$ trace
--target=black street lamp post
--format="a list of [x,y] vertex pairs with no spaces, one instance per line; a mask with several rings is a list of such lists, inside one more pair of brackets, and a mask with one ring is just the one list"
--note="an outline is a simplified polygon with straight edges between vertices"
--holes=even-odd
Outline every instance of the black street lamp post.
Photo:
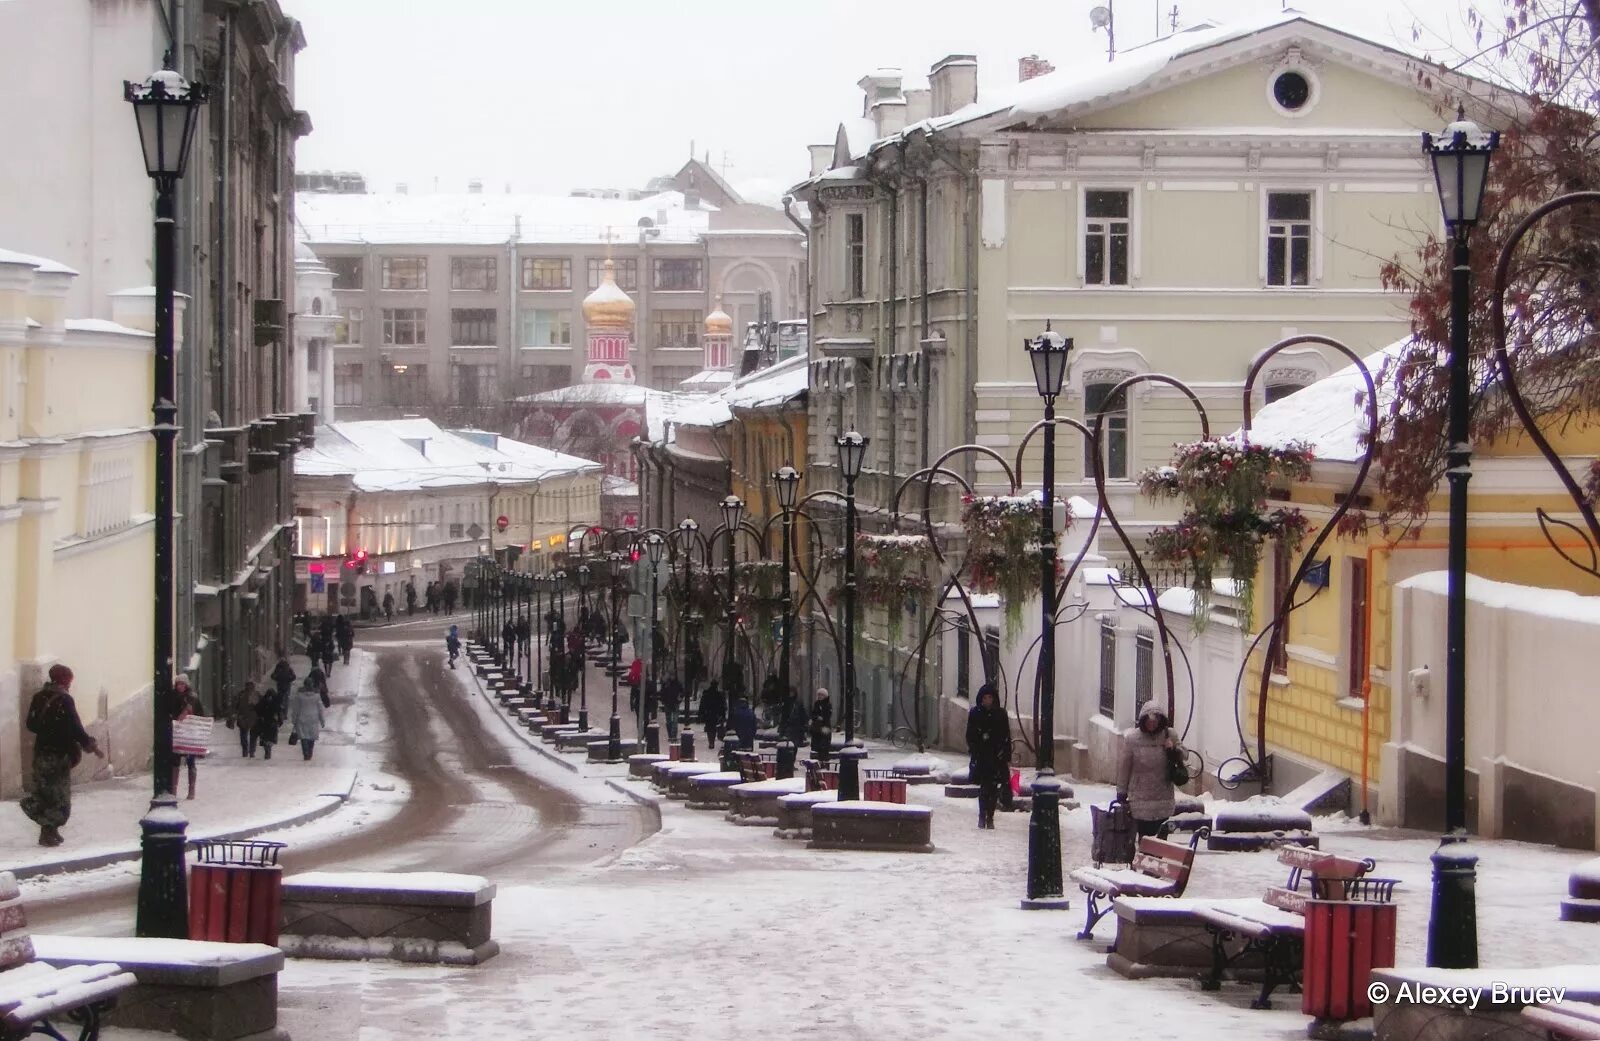
[[[587,732],[589,720],[587,705],[587,663],[586,659],[587,637],[586,631],[580,645],[580,654],[578,664],[581,688],[579,726],[580,731]],[[577,583],[580,603],[586,613],[589,609],[588,602],[588,593],[593,573],[587,563],[580,565],[577,570]],[[570,705],[570,692],[567,699]]]
[[1055,776],[1053,720],[1056,676],[1057,553],[1054,525],[1055,483],[1055,402],[1060,393],[1073,341],[1049,330],[1048,322],[1045,333],[1025,345],[1032,365],[1037,391],[1044,402],[1043,452],[1040,527],[1040,588],[1042,603],[1042,637],[1038,660],[1039,692],[1038,746],[1029,829],[1027,894],[1021,905],[1026,909],[1065,909],[1068,905],[1062,879],[1059,810],[1059,785]]
[[1479,219],[1491,156],[1498,146],[1499,133],[1483,131],[1458,108],[1457,118],[1438,139],[1424,133],[1423,148],[1432,163],[1444,219],[1452,240],[1449,378],[1447,420],[1449,511],[1448,515],[1445,760],[1445,836],[1433,857],[1433,888],[1427,957],[1429,967],[1476,968],[1478,963],[1475,890],[1476,858],[1461,845],[1466,839],[1466,593],[1468,538],[1468,484],[1471,476],[1469,316],[1470,298],[1470,231]]
[[727,536],[726,556],[727,584],[725,604],[725,639],[722,672],[725,704],[722,747],[724,764],[732,762],[732,752],[737,746],[737,737],[732,727],[733,708],[743,689],[737,657],[737,614],[736,543],[746,505],[738,496],[729,495],[723,499],[719,506],[723,519],[723,529]]
[[784,718],[780,720],[780,734],[785,736],[779,741],[777,777],[784,779],[793,775],[796,751],[792,742],[788,740],[788,716],[792,713],[796,696],[791,685],[791,633],[793,626],[793,604],[791,580],[791,567],[793,512],[797,504],[801,473],[787,463],[772,474],[781,513],[780,529],[781,547],[781,598],[782,628],[779,667],[779,680]]
[[533,619],[531,630],[534,635],[534,664],[531,682],[535,701],[541,700],[544,694],[543,677],[543,647],[548,637],[548,627],[543,608],[543,594],[548,583],[548,576],[540,574],[531,577],[531,592],[533,603],[532,615]]
[[693,620],[695,616],[693,593],[693,559],[697,546],[699,523],[693,518],[684,518],[677,527],[683,547],[684,563],[684,581],[681,600],[683,616],[680,622],[682,633],[683,654],[681,664],[684,695],[682,714],[684,726],[681,732],[688,734],[692,743],[693,731],[689,724],[696,677],[690,671],[691,660],[697,646],[698,629]]
[[175,443],[179,432],[174,325],[176,262],[176,187],[185,170],[200,110],[209,93],[206,85],[188,82],[170,67],[156,72],[143,83],[124,82],[125,99],[133,105],[147,174],[155,182],[154,257],[154,434],[156,450],[155,503],[153,677],[153,796],[148,814],[141,820],[141,874],[137,900],[136,933],[140,936],[183,938],[188,931],[184,854],[186,823],[172,790],[176,771],[172,748],[171,711],[174,646],[175,578],[173,568],[175,515]]
[[[618,593],[622,585],[624,555],[616,550],[607,555],[609,570],[608,579],[609,613],[608,640],[619,623]],[[608,734],[608,761],[613,763],[621,761],[621,731],[618,692],[619,670],[613,667],[610,671],[611,685],[611,711]]]
[[857,522],[855,484],[861,473],[869,439],[854,430],[836,438],[841,476],[844,480],[846,507],[844,605],[844,708],[845,751],[840,755],[838,801],[854,801],[860,798],[859,760],[852,748],[855,739],[854,724],[857,691],[855,661],[857,584],[855,542]]
[[[562,628],[565,629],[565,593],[568,573],[563,569],[558,569],[551,577],[551,585],[556,614],[562,621]],[[563,677],[558,684],[557,677],[552,676],[552,682],[547,692],[546,707],[552,712],[557,711],[558,689],[559,685],[563,705],[569,696],[566,692],[570,689],[566,684]],[[564,722],[565,711],[563,707],[563,714],[557,718]],[[581,660],[579,666],[581,672]]]
[[651,587],[650,592],[650,623],[649,627],[650,651],[648,661],[649,672],[646,687],[648,707],[649,721],[644,729],[645,739],[645,752],[649,754],[660,754],[659,692],[659,658],[660,630],[658,609],[659,567],[667,549],[666,539],[658,532],[651,532],[643,539],[650,566]]

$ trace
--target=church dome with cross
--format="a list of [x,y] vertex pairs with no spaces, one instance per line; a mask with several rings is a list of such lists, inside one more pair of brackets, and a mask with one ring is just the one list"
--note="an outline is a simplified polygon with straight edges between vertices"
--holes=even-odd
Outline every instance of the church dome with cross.
[[637,308],[630,297],[615,283],[615,263],[608,257],[604,264],[604,274],[599,286],[584,298],[582,308],[587,326],[592,329],[628,329],[632,326]]

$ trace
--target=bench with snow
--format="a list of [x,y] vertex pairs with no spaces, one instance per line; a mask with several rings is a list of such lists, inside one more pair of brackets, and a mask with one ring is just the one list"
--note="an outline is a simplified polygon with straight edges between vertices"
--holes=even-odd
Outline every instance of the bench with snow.
[[610,754],[609,734],[607,737],[599,740],[591,740],[586,744],[587,758],[589,762],[607,763],[612,762],[622,762],[632,755],[641,751],[641,743],[635,739],[623,739],[618,743],[619,757],[614,761]]
[[107,1026],[172,1033],[191,1041],[232,1041],[244,1037],[273,1037],[277,1032],[278,975],[284,966],[284,953],[276,947],[251,943],[229,943],[166,938],[59,936],[38,935],[34,939],[37,959],[64,972],[103,970],[105,961],[115,962],[135,983],[102,1018]]
[[950,798],[977,799],[979,794],[979,786],[970,781],[970,768],[962,767],[952,772],[944,788],[944,795]]
[[544,710],[535,707],[517,709],[517,717],[519,724],[531,730],[535,730],[544,725],[550,718]]
[[656,764],[676,761],[670,755],[653,753],[638,753],[627,756],[630,778],[643,779],[650,779],[653,775]]
[[704,774],[721,772],[719,765],[713,762],[681,761],[670,761],[655,765],[653,783],[671,799],[686,799],[689,794],[689,783],[694,777]]
[[[1552,1041],[1576,1037],[1587,1041],[1600,1035],[1593,1022],[1583,1024],[1579,1002],[1591,1006],[1600,1001],[1600,964],[1526,968],[1450,969],[1415,967],[1374,968],[1369,979],[1388,988],[1383,1001],[1374,1002],[1373,1027],[1375,1041]],[[1565,990],[1555,1008],[1569,1010],[1560,1027],[1546,1026],[1531,1006],[1540,1002],[1536,990]],[[1579,1030],[1576,1035],[1566,1033],[1568,1027]],[[1494,987],[1504,988],[1497,1000]]]
[[284,879],[280,947],[292,957],[339,959],[385,958],[398,961],[474,965],[498,954],[499,944],[490,937],[492,901],[497,888],[481,876],[426,872],[310,872]]
[[1544,1004],[1525,1006],[1522,1011],[1522,1017],[1547,1033],[1551,1041],[1590,1041],[1600,1037],[1600,1005],[1576,1000],[1562,1000]]
[[727,810],[731,800],[729,793],[730,788],[745,782],[737,771],[719,771],[695,774],[688,779],[686,790],[686,804],[690,809],[711,810]]
[[592,727],[587,730],[580,730],[573,725],[573,729],[557,732],[553,741],[558,751],[586,753],[591,742],[606,740],[609,736],[607,731]]
[[26,917],[17,883],[10,872],[0,873],[0,1040],[19,1041],[37,1032],[64,1041],[53,1022],[68,1020],[80,1025],[79,1041],[93,1041],[98,1037],[102,1017],[116,1005],[118,997],[136,986],[137,978],[101,954],[88,964],[63,968],[38,960],[34,941],[26,929]]
[[839,775],[836,767],[831,768],[814,759],[808,759],[803,761],[805,782],[805,791],[809,792],[824,791],[837,791]]
[[891,768],[895,776],[905,779],[910,785],[930,784],[937,783],[942,780],[946,773],[943,763],[933,757],[919,754],[910,756],[895,763]]
[[894,852],[933,852],[931,837],[931,807],[859,800],[826,802],[813,805],[811,812],[812,837],[808,847],[812,849],[889,851]]
[[479,678],[489,681],[508,675],[509,670],[495,663],[491,659],[486,662],[480,661],[474,661],[476,674]]
[[1258,796],[1248,800],[1216,807],[1211,823],[1211,833],[1207,841],[1208,850],[1216,852],[1244,852],[1293,845],[1316,849],[1320,840],[1313,834],[1311,817],[1306,811],[1294,805],[1281,802],[1269,796]]
[[1152,837],[1141,837],[1131,867],[1124,869],[1085,867],[1072,871],[1070,877],[1087,896],[1085,925],[1078,935],[1079,940],[1091,938],[1095,924],[1111,910],[1115,899],[1124,896],[1175,898],[1182,896],[1192,869],[1197,846],[1208,830],[1202,827],[1194,832],[1189,843],[1184,845]]
[[1569,877],[1569,896],[1561,902],[1560,918],[1564,921],[1600,923],[1600,857],[1582,863],[1572,871]]
[[[1331,881],[1354,887],[1376,866],[1371,859],[1357,860],[1328,855],[1297,846],[1281,847],[1277,860],[1291,869],[1285,887],[1271,886],[1255,905],[1200,907],[1195,913],[1212,937],[1212,967],[1200,986],[1205,990],[1219,990],[1224,975],[1231,965],[1246,954],[1260,954],[1262,970],[1262,990],[1250,1007],[1258,1009],[1270,1008],[1270,996],[1277,987],[1286,985],[1298,990],[1301,972],[1305,929],[1304,911],[1311,896],[1310,887],[1302,888],[1301,883],[1305,872],[1321,882],[1323,898],[1342,899],[1346,893]],[[1367,880],[1392,890],[1393,880]]]
[[779,800],[784,796],[804,793],[804,778],[765,779],[741,782],[727,789],[729,804],[725,820],[739,825],[776,827],[779,822]]
[[776,826],[774,832],[775,837],[794,840],[809,840],[812,836],[812,809],[820,803],[831,803],[837,801],[837,790],[808,790],[799,793],[780,796],[777,800],[778,809]]
[[1179,792],[1176,797],[1174,813],[1169,817],[1167,823],[1169,832],[1193,832],[1204,827],[1209,832],[1212,822],[1203,801],[1196,797]]
[[547,743],[554,743],[558,736],[564,734],[577,733],[581,730],[576,722],[563,723],[557,722],[547,722],[539,727],[540,741]]

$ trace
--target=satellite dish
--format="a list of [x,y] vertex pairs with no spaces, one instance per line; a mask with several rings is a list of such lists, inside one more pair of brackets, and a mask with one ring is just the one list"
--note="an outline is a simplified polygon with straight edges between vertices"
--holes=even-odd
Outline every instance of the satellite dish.
[[1100,29],[1105,28],[1111,23],[1111,8],[1101,5],[1091,9],[1090,16],[1091,25],[1093,29]]

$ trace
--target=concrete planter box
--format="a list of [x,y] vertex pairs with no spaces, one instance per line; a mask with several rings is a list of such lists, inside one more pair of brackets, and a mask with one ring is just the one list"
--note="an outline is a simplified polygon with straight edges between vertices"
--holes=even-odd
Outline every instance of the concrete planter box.
[[729,807],[726,819],[733,823],[745,826],[777,827],[780,821],[779,800],[784,796],[804,793],[804,777],[779,780],[773,779],[738,784],[728,789]]
[[837,791],[826,790],[781,796],[778,800],[778,819],[774,834],[777,838],[808,840],[812,837],[812,810],[817,804],[837,802]]
[[518,722],[531,730],[537,730],[550,721],[550,717],[540,710],[534,708],[518,709],[517,714]]
[[866,850],[906,852],[932,852],[931,831],[932,809],[925,806],[863,801],[821,803],[812,808],[812,838],[808,848],[817,849]]
[[342,959],[388,958],[396,961],[475,965],[497,954],[500,946],[490,936],[492,901],[497,887],[480,876],[433,873],[361,873],[316,872],[288,877],[284,880],[280,945],[292,957]]
[[284,964],[284,952],[266,945],[126,937],[114,938],[34,935],[36,959],[57,968],[114,962],[137,977],[139,985],[124,993],[102,1021],[108,1026],[172,1033],[191,1041],[233,1041],[250,1035],[277,1035],[277,978]]
[[670,763],[658,764],[656,768],[656,785],[663,789],[669,798],[686,799],[689,794],[689,783],[694,777],[705,774],[722,772],[716,763],[685,762]]
[[553,740],[558,751],[569,752],[585,752],[591,742],[608,738],[608,732],[591,728],[587,731],[574,729],[557,733]]
[[541,741],[548,743],[554,743],[558,734],[575,733],[579,731],[578,723],[552,723],[548,722],[539,728]]
[[730,804],[729,789],[743,782],[741,775],[736,771],[718,771],[716,772],[699,774],[689,778],[687,785],[687,806],[692,809],[713,810],[726,810]]
[[[591,740],[586,744],[588,762],[611,762],[609,751],[609,736],[603,740]],[[633,739],[622,739],[619,744],[619,753],[622,759],[626,759],[639,751],[639,742]]]
[[[1212,962],[1213,938],[1195,913],[1198,907],[1260,907],[1260,901],[1252,898],[1215,900],[1183,898],[1119,897],[1112,902],[1117,924],[1115,943],[1106,961],[1110,968],[1126,978],[1196,978],[1209,972]],[[1259,975],[1260,955],[1253,954],[1241,958],[1230,967],[1238,978],[1253,978]]]
[[1207,844],[1208,850],[1222,852],[1253,851],[1291,845],[1314,849],[1319,848],[1320,839],[1311,832],[1312,822],[1309,814],[1297,807],[1281,804],[1263,806],[1247,802],[1242,804],[1224,805],[1216,810]]
[[[1489,989],[1496,983],[1515,988],[1566,987],[1565,1002],[1600,1002],[1600,965],[1594,966],[1557,966],[1523,969],[1454,970],[1419,968],[1374,968],[1371,979],[1389,986],[1388,1000],[1374,1004],[1373,1041],[1547,1041],[1548,1033],[1520,1015],[1523,1005],[1514,1001],[1494,1003]],[[1475,1009],[1438,1000],[1430,1003],[1416,1002],[1414,989],[1402,995],[1401,984],[1444,988],[1459,987],[1481,988],[1483,996]]]
[[653,779],[655,766],[659,763],[675,763],[668,754],[636,753],[628,756],[629,774],[631,778],[648,780]]

